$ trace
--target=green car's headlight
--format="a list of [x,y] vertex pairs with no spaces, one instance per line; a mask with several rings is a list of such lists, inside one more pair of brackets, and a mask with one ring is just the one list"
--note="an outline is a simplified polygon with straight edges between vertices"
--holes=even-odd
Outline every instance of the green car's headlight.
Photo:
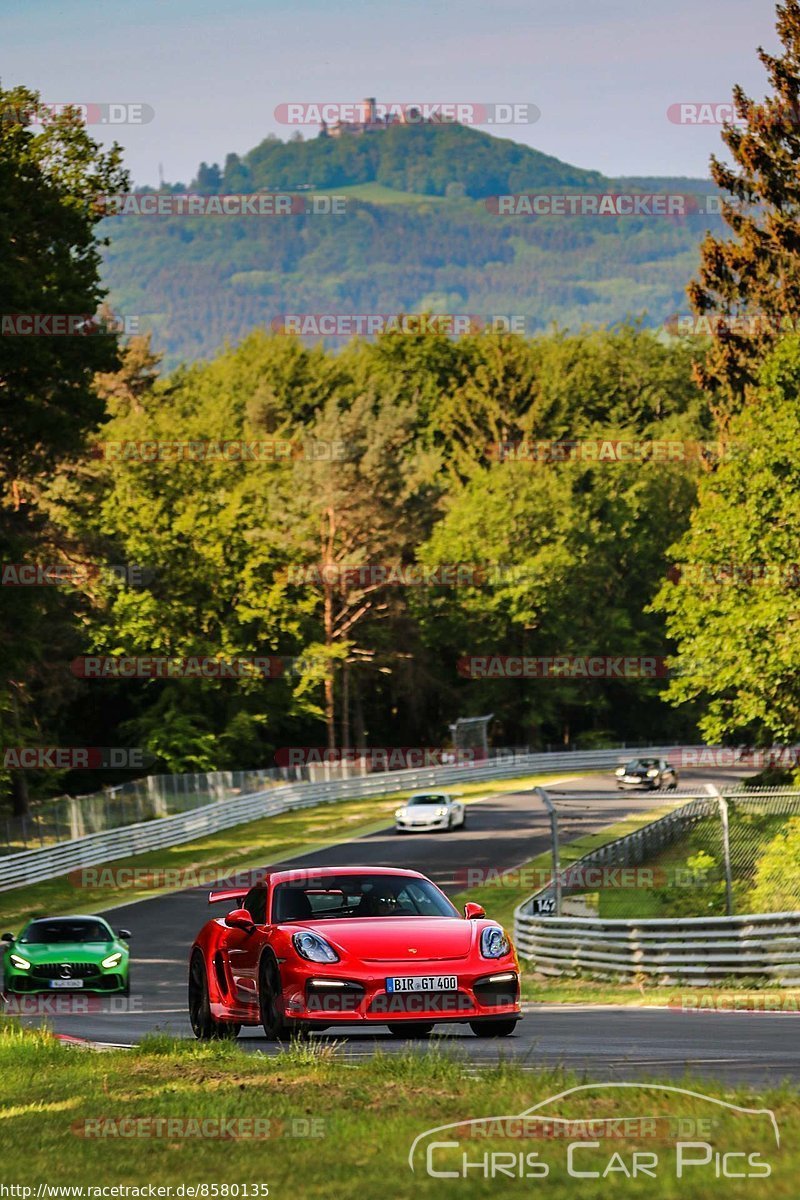
[[20,970],[29,970],[31,967],[31,963],[26,959],[15,953],[10,954],[10,963],[16,968]]
[[101,961],[101,966],[106,969],[110,969],[118,966],[121,961],[123,956],[122,952],[115,952]]

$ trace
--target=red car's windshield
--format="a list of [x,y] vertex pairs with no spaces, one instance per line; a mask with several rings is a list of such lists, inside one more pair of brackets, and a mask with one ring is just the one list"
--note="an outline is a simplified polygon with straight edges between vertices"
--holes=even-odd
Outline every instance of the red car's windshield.
[[276,923],[299,920],[352,917],[419,916],[459,917],[457,910],[428,880],[403,876],[381,875],[341,875],[285,882],[275,887],[272,903],[272,921]]

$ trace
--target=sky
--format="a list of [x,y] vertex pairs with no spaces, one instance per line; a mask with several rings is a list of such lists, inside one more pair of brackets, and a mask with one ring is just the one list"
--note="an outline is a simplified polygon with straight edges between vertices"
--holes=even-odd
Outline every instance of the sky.
[[[157,185],[161,163],[165,180],[190,182],[200,160],[223,162],[227,152],[245,153],[272,132],[285,140],[296,131],[274,115],[281,104],[352,102],[371,95],[390,103],[534,104],[541,114],[535,122],[488,128],[578,166],[610,175],[706,175],[710,153],[723,154],[719,124],[678,124],[667,117],[671,105],[728,103],[734,82],[759,99],[768,88],[755,48],[777,49],[774,0],[546,0],[213,0],[136,0],[124,6],[111,0],[3,0],[0,40],[0,80],[5,88],[20,83],[39,90],[45,102],[117,105],[110,112],[124,123],[91,125],[99,141],[119,140],[135,184]],[[317,127],[301,126],[303,136],[314,136]]]

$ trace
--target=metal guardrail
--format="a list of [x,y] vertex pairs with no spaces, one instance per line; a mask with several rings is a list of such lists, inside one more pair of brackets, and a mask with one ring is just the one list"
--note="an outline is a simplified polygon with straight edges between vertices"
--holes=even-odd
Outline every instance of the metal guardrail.
[[[184,843],[255,819],[318,804],[466,782],[510,778],[529,773],[608,768],[616,764],[626,749],[540,753],[506,756],[459,766],[447,766],[384,773],[327,782],[286,784],[211,803],[182,813],[133,824],[36,849],[0,857],[0,891],[59,876],[81,868]],[[653,756],[663,755],[667,748],[649,747],[638,752]]]
[[[369,750],[355,751],[343,761],[311,761],[298,765],[176,774],[151,774],[80,796],[65,795],[42,802],[22,816],[0,815],[0,855],[18,853],[192,810],[209,804],[261,792],[273,787],[300,782],[323,783],[403,769],[401,762],[391,763],[389,751],[373,755]],[[408,754],[407,768],[422,769],[449,763],[442,750],[438,763],[424,759],[425,750],[398,751],[399,759]],[[506,758],[533,753],[528,746],[493,748],[488,751],[488,759]],[[453,750],[452,764],[478,761],[464,756],[457,760]],[[623,746],[621,750],[630,753],[639,747]]]
[[552,976],[588,971],[599,977],[630,979],[638,975],[648,975],[665,984],[716,984],[732,977],[767,977],[782,986],[800,985],[800,912],[729,917],[626,921],[585,918],[530,918],[518,912],[516,930],[518,951],[534,961],[538,972]]
[[[534,911],[552,902],[555,907],[557,891],[555,880],[517,907],[514,918],[515,940],[520,955],[535,963],[536,970],[546,975],[567,975],[588,972],[597,977],[628,980],[642,974],[666,984],[700,985],[737,977],[765,977],[783,986],[800,985],[800,912],[717,917],[614,919],[586,916],[553,916]],[[578,881],[589,868],[641,864],[697,822],[717,812],[718,798],[698,795],[663,817],[598,848],[562,869],[561,891],[579,891],[580,883],[569,889],[570,870]],[[775,814],[800,813],[800,789],[769,788],[736,793],[737,808]]]

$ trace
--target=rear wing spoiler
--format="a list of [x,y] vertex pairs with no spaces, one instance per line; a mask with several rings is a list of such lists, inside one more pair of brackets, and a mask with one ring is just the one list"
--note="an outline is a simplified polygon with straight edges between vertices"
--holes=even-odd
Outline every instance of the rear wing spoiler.
[[208,903],[212,904],[225,901],[226,902],[243,899],[248,894],[249,888],[224,888],[210,891],[208,897]]

